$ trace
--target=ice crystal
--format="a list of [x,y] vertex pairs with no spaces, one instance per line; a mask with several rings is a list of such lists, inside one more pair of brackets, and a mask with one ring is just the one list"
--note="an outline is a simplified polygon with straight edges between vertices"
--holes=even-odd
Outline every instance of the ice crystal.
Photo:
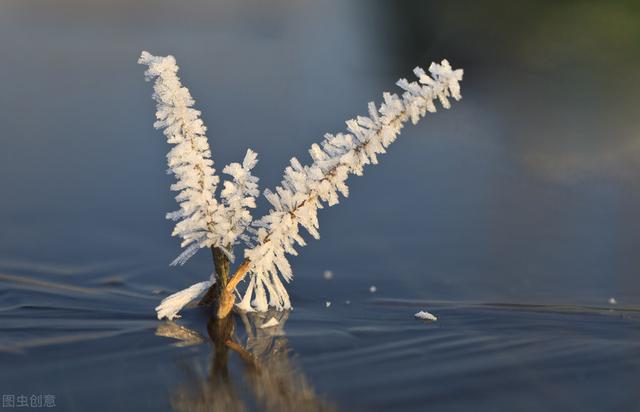
[[313,163],[304,166],[294,157],[286,169],[280,186],[274,191],[265,190],[264,194],[272,207],[268,214],[255,222],[257,243],[255,247],[245,250],[245,257],[252,262],[250,283],[243,300],[244,306],[255,295],[251,305],[262,312],[271,306],[281,309],[290,307],[289,297],[280,278],[289,283],[293,275],[286,254],[297,255],[295,247],[307,244],[300,234],[300,225],[314,238],[319,239],[317,211],[324,204],[331,206],[339,203],[339,193],[346,197],[349,193],[346,181],[350,174],[362,175],[365,164],[378,164],[378,158],[396,138],[407,120],[415,124],[428,112],[436,112],[434,101],[438,100],[445,109],[450,107],[450,97],[456,100],[461,99],[459,83],[462,79],[463,70],[453,70],[447,61],[443,60],[440,64],[432,63],[429,69],[431,76],[419,67],[413,69],[418,81],[398,80],[397,85],[405,91],[401,96],[389,93],[383,93],[383,102],[378,108],[372,101],[368,106],[368,116],[359,116],[346,122],[348,133],[326,134],[321,144],[313,144],[309,151]]
[[177,73],[179,69],[173,56],[154,56],[144,51],[137,62],[149,66],[144,75],[147,81],[154,81],[154,92],[153,97],[157,104],[155,128],[162,129],[168,143],[174,145],[167,155],[168,173],[175,175],[177,182],[170,187],[177,192],[176,199],[180,206],[179,210],[167,214],[167,218],[176,222],[172,235],[182,238],[183,251],[171,264],[183,264],[202,247],[219,247],[232,257],[232,247],[251,221],[251,216],[247,208],[255,208],[255,197],[258,193],[257,188],[257,180],[250,172],[257,162],[257,156],[252,150],[248,151],[242,164],[232,163],[224,168],[223,172],[230,175],[234,180],[225,182],[222,194],[223,203],[216,200],[216,192],[219,179],[215,172],[209,144],[206,135],[206,128],[200,117],[201,112],[193,108],[195,102],[187,88],[182,85]]
[[212,273],[211,280],[197,283],[185,289],[171,295],[162,300],[159,306],[155,307],[158,319],[166,318],[170,320],[179,317],[178,312],[189,303],[200,296],[216,282],[214,273],[213,275]]
[[420,311],[416,313],[415,312],[414,317],[415,317],[422,320],[435,321],[437,321],[437,317],[434,315],[426,311]]
[[243,233],[252,221],[252,216],[248,209],[256,207],[255,198],[259,195],[258,186],[258,178],[252,175],[251,171],[257,162],[257,154],[249,148],[242,163],[231,163],[223,169],[223,173],[227,174],[232,177],[233,181],[225,181],[221,195],[227,214],[227,218],[231,228],[229,232],[229,237],[223,240],[223,244],[233,244],[238,237],[249,243],[249,237]]
[[[291,308],[290,299],[283,282],[292,281],[293,273],[286,255],[297,255],[296,247],[306,245],[299,227],[303,228],[313,237],[319,239],[317,209],[339,203],[340,195],[347,198],[349,191],[346,182],[350,175],[362,175],[366,164],[378,164],[378,158],[397,137],[406,122],[416,123],[428,113],[436,112],[436,100],[445,108],[450,108],[450,98],[461,100],[459,83],[462,79],[463,70],[453,70],[447,61],[431,64],[428,73],[417,66],[414,70],[417,81],[399,80],[396,84],[405,91],[400,95],[384,92],[382,104],[368,103],[368,115],[346,121],[347,133],[326,134],[321,144],[313,144],[310,149],[311,162],[305,166],[295,157],[291,159],[280,185],[274,190],[265,190],[263,194],[272,207],[265,216],[253,222],[249,209],[255,207],[258,179],[250,173],[257,161],[257,155],[249,149],[243,162],[229,164],[222,171],[232,178],[224,183],[220,202],[215,198],[219,179],[215,172],[200,112],[193,108],[194,100],[177,75],[178,67],[173,56],[159,57],[143,52],[139,62],[148,66],[146,73],[147,80],[155,80],[153,96],[157,103],[155,128],[162,128],[169,143],[175,145],[168,155],[169,172],[175,174],[177,181],[171,188],[179,193],[176,197],[181,209],[166,216],[177,221],[173,235],[182,237],[182,246],[186,248],[173,264],[182,264],[201,247],[220,247],[232,259],[232,246],[242,239],[247,245],[244,255],[249,274],[247,289],[237,307],[246,311]],[[195,289],[185,295],[175,294],[174,299],[159,307],[158,316],[162,314],[175,316],[177,304],[166,309],[168,303],[183,302],[195,293]]]

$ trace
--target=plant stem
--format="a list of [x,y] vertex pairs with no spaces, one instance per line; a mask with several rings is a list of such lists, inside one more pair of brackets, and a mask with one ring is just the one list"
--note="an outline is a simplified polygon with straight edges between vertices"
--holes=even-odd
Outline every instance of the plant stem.
[[237,269],[227,284],[224,288],[219,288],[219,302],[218,306],[217,317],[221,319],[227,317],[233,308],[235,301],[235,297],[234,293],[235,288],[245,275],[250,268],[251,262],[249,259],[245,259],[241,265]]
[[217,247],[211,247],[215,269],[217,276],[217,283],[221,286],[217,289],[221,290],[225,288],[228,282],[228,278],[230,269],[230,263],[229,259],[222,249]]
[[206,293],[198,303],[199,306],[209,306],[217,302],[220,302],[223,292],[228,284],[230,268],[230,262],[226,254],[219,248],[215,247],[211,247],[212,255],[217,278],[216,283],[212,285]]

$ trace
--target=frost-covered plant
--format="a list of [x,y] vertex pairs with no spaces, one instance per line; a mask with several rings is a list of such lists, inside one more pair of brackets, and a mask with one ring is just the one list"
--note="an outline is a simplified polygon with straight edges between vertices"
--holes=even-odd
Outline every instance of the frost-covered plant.
[[172,235],[181,237],[184,250],[171,264],[183,264],[199,250],[204,247],[211,248],[215,260],[217,276],[188,288],[165,299],[156,309],[159,318],[165,317],[172,319],[182,307],[220,280],[220,285],[225,286],[228,273],[228,262],[233,260],[233,247],[242,236],[252,219],[249,208],[255,208],[255,198],[258,194],[258,178],[252,175],[251,171],[257,162],[256,152],[248,150],[242,164],[232,163],[222,170],[233,179],[224,182],[220,203],[215,196],[219,179],[215,172],[205,126],[200,117],[200,112],[193,108],[194,101],[188,89],[182,85],[177,75],[178,67],[173,56],[159,57],[143,51],[138,62],[148,66],[145,76],[147,81],[155,80],[153,97],[157,104],[155,128],[162,129],[168,143],[174,145],[167,155],[168,173],[175,175],[177,182],[170,187],[178,192],[176,199],[180,207],[176,212],[167,213],[167,218],[176,222]]
[[219,179],[215,172],[209,144],[205,134],[206,128],[200,117],[200,112],[192,107],[194,102],[188,89],[182,85],[177,75],[178,67],[173,56],[159,57],[143,52],[138,62],[148,66],[145,76],[147,81],[155,80],[153,97],[157,104],[155,128],[162,129],[168,143],[175,145],[167,154],[168,173],[176,175],[177,182],[171,186],[171,190],[178,192],[176,199],[180,206],[179,210],[167,214],[167,218],[177,222],[171,235],[183,238],[181,246],[186,249],[173,261],[171,265],[183,264],[202,247],[216,247],[222,249],[227,255],[232,256],[231,248],[251,221],[251,215],[247,208],[255,208],[255,198],[258,194],[256,177],[252,176],[250,172],[257,162],[257,155],[249,149],[242,164],[232,163],[224,168],[223,172],[233,177],[233,181],[225,181],[222,193],[223,203],[218,202],[215,196]]
[[[266,311],[270,306],[280,309],[291,308],[291,303],[283,281],[291,281],[293,273],[286,255],[298,255],[294,247],[306,244],[300,232],[300,226],[315,238],[319,238],[317,210],[325,205],[331,206],[339,203],[339,195],[348,196],[347,177],[352,174],[362,175],[365,165],[378,163],[378,158],[396,138],[407,120],[415,124],[429,112],[436,112],[436,99],[445,108],[450,108],[449,98],[461,99],[459,83],[462,79],[463,70],[453,70],[447,61],[431,64],[428,74],[419,67],[414,68],[417,81],[398,80],[397,85],[405,91],[400,95],[383,93],[383,103],[378,107],[372,101],[368,106],[368,116],[359,116],[346,122],[348,133],[326,134],[321,144],[313,144],[309,151],[312,162],[305,166],[294,157],[286,169],[281,184],[273,191],[266,189],[264,195],[272,207],[266,215],[252,222],[248,208],[255,207],[258,180],[249,173],[256,161],[255,153],[249,151],[242,165],[232,163],[223,170],[233,177],[233,182],[225,182],[221,203],[215,200],[215,191],[218,180],[213,171],[211,157],[198,111],[191,109],[193,101],[186,89],[179,84],[174,57],[154,57],[145,52],[139,62],[149,65],[146,78],[156,78],[154,97],[158,103],[158,127],[164,127],[169,143],[188,144],[180,154],[179,171],[173,169],[171,152],[168,164],[179,179],[173,190],[191,189],[194,196],[178,194],[177,200],[181,202],[181,210],[172,216],[188,222],[184,226],[193,230],[176,229],[174,233],[183,237],[183,246],[188,246],[176,263],[182,263],[202,246],[221,248],[231,258],[231,248],[239,239],[248,240],[243,262],[228,281],[218,285],[219,296],[218,317],[226,317],[235,303],[234,293],[240,281],[248,274],[249,283],[237,308],[246,311]],[[184,291],[169,297],[159,307],[158,316],[172,318],[189,301],[197,297]],[[182,125],[196,123],[183,132]],[[190,186],[181,183],[182,179],[188,180]],[[193,289],[201,293],[202,287]],[[182,292],[181,299],[174,298]]]

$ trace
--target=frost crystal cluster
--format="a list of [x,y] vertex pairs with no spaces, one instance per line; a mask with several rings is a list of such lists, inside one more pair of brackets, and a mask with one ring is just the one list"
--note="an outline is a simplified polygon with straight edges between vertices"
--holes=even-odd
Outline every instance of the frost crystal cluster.
[[[185,250],[175,261],[181,264],[203,246],[222,247],[231,255],[230,247],[240,239],[247,241],[243,263],[238,270],[237,276],[249,275],[249,283],[240,302],[236,305],[239,309],[265,311],[271,306],[280,309],[291,308],[290,300],[283,282],[291,281],[293,273],[286,255],[297,255],[296,246],[305,246],[305,241],[300,232],[300,226],[315,238],[319,238],[317,211],[325,205],[330,206],[337,204],[341,195],[347,197],[349,193],[346,181],[350,174],[362,175],[365,165],[378,163],[378,158],[397,137],[406,122],[416,123],[429,112],[436,112],[436,100],[445,108],[450,108],[450,98],[461,100],[459,83],[462,79],[463,70],[453,70],[447,61],[431,64],[428,75],[422,68],[415,68],[416,81],[398,80],[397,85],[405,91],[401,95],[384,93],[382,104],[368,103],[368,116],[359,116],[346,122],[347,133],[326,134],[321,144],[313,144],[310,149],[311,163],[304,165],[294,157],[285,171],[281,184],[272,191],[267,189],[263,194],[272,207],[266,215],[252,222],[248,209],[255,207],[255,198],[258,194],[257,180],[250,172],[256,162],[256,154],[249,150],[242,164],[232,163],[222,170],[233,178],[225,183],[221,194],[222,202],[215,200],[217,182],[204,127],[187,89],[182,86],[176,74],[177,68],[174,57],[155,57],[145,52],[139,61],[148,65],[147,79],[155,79],[154,96],[158,104],[156,128],[163,128],[169,142],[176,145],[167,156],[170,170],[179,180],[171,189],[179,191],[177,198],[181,209],[168,217],[178,220],[174,234],[182,237]],[[173,313],[164,307],[164,313]]]
[[218,202],[215,196],[219,179],[213,167],[213,162],[204,124],[200,118],[200,112],[193,108],[194,101],[188,89],[182,85],[177,74],[178,68],[174,56],[158,57],[143,51],[138,63],[149,66],[145,74],[146,81],[155,80],[153,97],[157,104],[155,128],[162,129],[168,143],[174,145],[167,155],[168,172],[175,175],[177,182],[171,186],[171,190],[178,192],[176,199],[180,206],[179,210],[167,214],[167,218],[177,222],[171,235],[183,238],[181,246],[185,249],[171,264],[183,264],[202,247],[219,247],[231,256],[231,248],[251,221],[251,215],[247,208],[255,208],[255,198],[258,194],[257,185],[258,178],[251,175],[251,170],[257,162],[257,155],[249,149],[242,164],[233,163],[225,167],[223,172],[231,176],[234,181],[225,181],[222,193],[223,203]]
[[[265,190],[264,195],[273,207],[268,214],[255,222],[257,245],[245,251],[245,257],[252,262],[249,286],[239,306],[246,311],[252,306],[261,311],[267,310],[268,306],[284,309],[291,307],[289,297],[279,277],[288,282],[293,278],[292,270],[285,254],[296,255],[295,245],[304,246],[305,242],[300,233],[300,225],[315,238],[319,239],[317,211],[324,204],[331,206],[339,203],[339,193],[346,197],[349,193],[346,181],[350,174],[362,175],[365,164],[378,164],[378,155],[385,153],[387,148],[396,138],[407,120],[415,124],[428,112],[436,112],[434,101],[438,100],[445,109],[450,107],[449,97],[461,99],[459,83],[462,79],[463,70],[453,70],[447,61],[443,60],[441,64],[432,63],[429,69],[431,77],[418,67],[414,71],[418,81],[409,82],[401,78],[396,84],[405,91],[401,96],[384,92],[382,104],[378,107],[371,101],[368,106],[368,116],[359,116],[346,122],[348,133],[326,134],[321,144],[313,144],[309,152],[313,163],[303,166],[294,156],[284,173],[284,178],[275,191]],[[267,302],[266,291],[269,297]]]

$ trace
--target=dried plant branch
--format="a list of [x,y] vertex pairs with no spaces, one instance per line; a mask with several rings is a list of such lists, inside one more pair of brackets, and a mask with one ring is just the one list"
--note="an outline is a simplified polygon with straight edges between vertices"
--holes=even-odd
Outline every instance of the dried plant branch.
[[281,185],[273,192],[266,190],[264,194],[273,207],[266,216],[254,222],[257,246],[245,250],[245,263],[250,262],[251,279],[244,297],[238,305],[242,310],[266,311],[270,305],[282,310],[291,307],[288,294],[281,281],[280,276],[287,282],[291,280],[293,273],[285,254],[298,255],[294,247],[306,245],[299,232],[299,226],[303,227],[315,238],[319,238],[317,212],[325,204],[331,206],[339,202],[339,193],[346,197],[349,192],[345,182],[350,174],[362,175],[366,164],[378,164],[377,156],[386,152],[386,148],[394,141],[405,123],[410,120],[414,125],[429,112],[436,112],[434,101],[438,99],[444,108],[450,108],[449,96],[461,100],[459,83],[462,79],[463,70],[453,70],[447,61],[443,60],[441,64],[432,64],[429,69],[431,76],[419,67],[413,70],[419,81],[409,82],[402,78],[397,83],[404,91],[402,97],[384,92],[384,101],[379,108],[373,103],[369,103],[369,116],[360,116],[346,122],[349,133],[333,135],[328,133],[320,145],[314,144],[309,151],[313,161],[310,165],[304,166],[295,158],[291,159],[290,166],[286,168]]
[[[173,263],[183,263],[201,247],[212,247],[217,275],[218,306],[217,316],[223,318],[233,309],[235,301],[234,292],[240,281],[249,274],[249,283],[238,308],[244,311],[291,308],[289,296],[283,283],[291,281],[293,273],[286,255],[297,255],[296,247],[306,244],[300,233],[300,225],[315,238],[319,238],[317,209],[338,204],[340,194],[347,197],[349,192],[346,181],[350,174],[362,175],[366,164],[377,164],[378,158],[397,137],[406,122],[415,124],[429,112],[436,112],[436,99],[446,109],[450,108],[449,98],[461,99],[459,83],[462,79],[463,70],[453,70],[446,60],[429,66],[429,74],[419,67],[413,69],[418,81],[398,80],[397,85],[404,90],[402,96],[385,92],[380,107],[371,101],[368,106],[368,116],[359,116],[346,122],[348,133],[326,134],[322,143],[310,146],[311,164],[303,166],[296,158],[292,158],[281,183],[274,191],[265,190],[264,195],[273,207],[267,214],[253,223],[248,209],[255,207],[258,179],[250,174],[257,161],[257,155],[249,149],[242,164],[233,163],[222,170],[234,179],[224,182],[221,203],[214,198],[218,182],[199,111],[192,109],[193,101],[187,89],[180,84],[174,57],[154,57],[144,51],[139,62],[148,65],[147,79],[155,79],[154,94],[158,107],[156,127],[163,128],[169,142],[176,145],[167,156],[170,170],[179,180],[171,189],[179,191],[177,198],[182,209],[167,216],[178,221],[174,234],[182,237],[185,250]],[[188,298],[195,299],[194,292],[202,293],[203,282],[196,288],[192,287],[166,298],[158,308],[158,316],[174,317]],[[240,238],[248,245],[244,252],[244,259],[231,278],[227,280],[230,262],[233,258],[233,247]],[[208,299],[212,294],[215,279],[211,279]]]
[[163,300],[156,310],[159,318],[173,319],[181,308],[194,299],[218,281],[224,288],[229,270],[229,264],[233,259],[233,247],[239,239],[247,238],[244,233],[252,219],[249,209],[255,207],[255,198],[258,194],[257,178],[250,173],[257,162],[257,154],[249,149],[242,163],[233,163],[224,167],[223,172],[232,179],[225,181],[219,202],[216,197],[217,186],[220,180],[215,171],[204,124],[200,118],[200,112],[192,107],[195,102],[187,88],[183,86],[177,74],[178,68],[174,56],[155,56],[143,51],[138,62],[147,66],[145,77],[147,81],[154,81],[154,99],[157,103],[155,128],[162,129],[168,143],[174,145],[167,155],[168,173],[175,175],[177,182],[170,187],[178,192],[176,199],[180,207],[177,211],[167,214],[167,218],[176,222],[172,235],[181,237],[184,250],[171,264],[182,265],[200,249],[206,247],[212,250],[217,277],[193,286],[170,296]]

